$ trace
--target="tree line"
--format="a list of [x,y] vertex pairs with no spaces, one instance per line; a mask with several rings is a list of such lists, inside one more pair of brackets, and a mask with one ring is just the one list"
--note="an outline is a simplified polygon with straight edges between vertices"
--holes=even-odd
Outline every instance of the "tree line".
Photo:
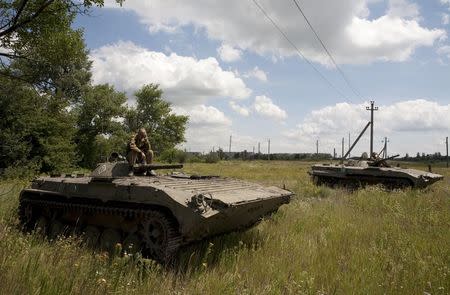
[[159,152],[172,148],[185,140],[184,135],[188,117],[173,114],[171,104],[163,99],[163,92],[157,84],[148,83],[133,94],[134,104],[129,105],[126,93],[115,90],[113,86],[107,84],[93,85],[91,78],[91,65],[81,29],[71,28],[77,13],[84,13],[93,5],[102,5],[104,1],[46,1],[42,0],[28,1],[7,1],[1,0],[0,8],[0,168],[6,169],[6,173],[16,176],[39,172],[60,172],[73,167],[92,168],[99,161],[104,160],[113,150],[124,154],[132,132],[144,126],[150,135],[153,149]]

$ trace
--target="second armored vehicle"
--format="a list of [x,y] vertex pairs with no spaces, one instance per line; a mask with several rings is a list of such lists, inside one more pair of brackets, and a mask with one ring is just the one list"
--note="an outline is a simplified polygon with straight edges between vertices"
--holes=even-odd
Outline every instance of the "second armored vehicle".
[[260,221],[263,217],[277,211],[280,206],[289,202],[294,193],[275,187],[264,187],[258,184],[232,179],[209,176],[198,176],[175,173],[167,175],[155,175],[152,170],[181,167],[170,165],[141,165],[133,167],[135,176],[129,176],[129,167],[127,162],[109,162],[99,164],[90,176],[70,176],[42,177],[35,180],[30,187],[21,191],[19,212],[20,220],[26,229],[39,229],[53,238],[67,230],[79,229],[79,232],[84,233],[88,242],[108,250],[114,250],[117,244],[121,244],[125,252],[141,251],[145,254],[163,262],[170,260],[182,245],[216,235],[249,227]]
[[314,164],[309,172],[315,185],[340,186],[353,188],[362,187],[366,185],[373,185],[380,184],[390,189],[411,187],[412,188],[424,188],[442,179],[442,175],[422,171],[414,169],[409,169],[397,167],[392,167],[387,164],[385,159],[377,160],[350,160],[345,164]]

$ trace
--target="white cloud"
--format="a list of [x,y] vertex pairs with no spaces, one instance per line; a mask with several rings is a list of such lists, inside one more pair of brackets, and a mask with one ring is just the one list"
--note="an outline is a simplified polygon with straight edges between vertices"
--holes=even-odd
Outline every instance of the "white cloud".
[[437,49],[437,53],[441,55],[443,55],[450,59],[450,45],[444,45],[446,46],[442,46]]
[[4,47],[1,47],[0,45],[0,53],[5,54],[11,54],[12,52],[12,51]]
[[220,59],[226,62],[233,62],[238,60],[241,59],[241,50],[234,48],[231,46],[227,44],[222,44],[217,50],[217,51],[219,55]]
[[266,72],[265,72],[257,67],[256,65],[253,69],[245,74],[244,73],[244,77],[249,78],[255,78],[261,81],[266,82],[268,81],[267,76]]
[[442,16],[441,21],[443,25],[447,25],[450,24],[450,15],[446,13],[443,13]]
[[0,53],[5,54],[12,54],[14,53],[11,47],[17,40],[17,34],[13,34],[12,36],[0,37]]
[[418,5],[415,3],[411,3],[407,0],[390,0],[389,3],[389,8],[387,14],[393,16],[408,18],[417,18],[420,14]]
[[232,72],[223,70],[215,58],[197,59],[192,57],[180,56],[174,53],[167,55],[163,53],[148,50],[133,43],[119,41],[118,43],[101,47],[92,51],[90,58],[93,62],[93,77],[94,83],[109,83],[114,85],[117,89],[129,92],[133,92],[145,84],[152,83],[159,83],[164,91],[167,99],[177,105],[201,104],[209,98],[220,97],[228,97],[234,99],[240,99],[247,98],[252,91],[246,87],[244,82]]
[[237,104],[233,101],[230,101],[229,104],[232,109],[232,110],[241,115],[245,117],[248,117],[250,113],[250,110],[248,108],[241,106]]
[[[305,0],[301,3],[305,12],[334,56],[338,63],[369,63],[377,61],[403,61],[409,58],[418,47],[432,46],[435,41],[446,36],[445,30],[428,28],[422,25],[418,7],[404,0],[390,0],[385,13],[376,18],[370,18],[370,5],[373,0],[343,0],[339,1],[319,0]],[[145,1],[141,0],[128,0],[124,2],[123,9],[127,9],[135,12],[143,24],[147,25],[152,32],[159,30],[167,32],[189,26],[193,26],[206,34],[210,39],[217,40],[235,49],[246,50],[273,58],[291,56],[297,54],[251,1],[188,0],[184,1],[166,0]],[[314,61],[328,65],[329,61],[298,12],[292,2],[259,0],[259,2],[307,57]],[[118,5],[107,5],[114,8]]]
[[[375,112],[377,129],[386,132],[417,131],[450,130],[450,105],[441,105],[432,101],[421,99],[404,101],[385,106],[379,106],[380,112]],[[367,122],[369,113],[366,109],[368,103],[360,104],[339,103],[332,106],[328,106],[318,110],[313,111],[287,136],[294,137],[310,137],[325,136],[333,134],[339,134],[340,132],[361,130]]]
[[212,106],[201,105],[197,105],[192,107],[173,107],[173,111],[178,114],[187,115],[189,116],[189,125],[196,127],[201,126],[231,126],[232,124],[231,120],[221,111],[216,108]]
[[437,103],[432,101],[421,99],[413,100],[400,102],[384,107],[383,111],[378,116],[383,123],[380,123],[382,130],[386,130],[386,132],[397,131],[401,132],[406,131],[439,131],[441,130],[450,131],[450,104],[446,105],[440,105]]
[[441,4],[444,5],[448,5],[449,7],[448,7],[450,11],[450,1],[450,0],[440,0]]
[[223,112],[212,106],[198,105],[196,106],[173,107],[174,112],[178,114],[189,115],[190,118],[186,132],[186,143],[181,144],[180,147],[191,151],[204,152],[209,152],[214,147],[216,151],[220,147],[228,152],[229,136],[232,135],[232,151],[241,151],[245,149],[250,151],[256,142],[252,137],[239,134],[233,132],[231,119],[226,116]]
[[[353,19],[353,25],[350,27],[349,31],[353,38],[353,42],[357,47],[365,49],[363,54],[354,57],[362,62],[375,55],[377,60],[390,61],[403,61],[407,60],[418,46],[432,46],[436,39],[444,36],[444,33],[439,30],[430,31],[422,27],[414,20],[407,20],[387,15],[374,20],[367,20],[356,18]],[[416,38],[421,35],[420,39]]]
[[188,127],[186,131],[186,144],[183,146],[187,146],[194,151],[199,151],[203,150],[207,151],[217,144],[218,141],[228,136],[231,132],[232,121],[220,110],[212,106],[200,105],[195,106],[173,107],[173,111],[178,114],[188,115],[189,117]]
[[[441,146],[436,146],[436,140],[442,137],[450,131],[450,104],[442,105],[430,100],[419,99],[398,102],[390,105],[379,105],[379,111],[375,112],[375,148],[381,146],[381,138],[385,136],[391,136],[391,141],[395,146],[396,152],[410,152],[427,150],[433,152],[439,150]],[[301,142],[303,147],[312,147],[316,139],[320,139],[322,147],[327,149],[327,152],[331,152],[333,147],[338,148],[339,155],[341,138],[345,138],[346,148],[348,147],[348,131],[352,134],[353,141],[370,119],[370,114],[365,108],[369,103],[359,104],[338,103],[338,104],[313,111],[295,128],[284,133],[285,137],[296,142]],[[359,151],[364,150],[368,145],[368,130],[359,144]],[[422,140],[426,138],[428,142]],[[418,140],[422,141],[418,145]]]
[[287,114],[285,110],[281,109],[279,106],[275,105],[269,97],[263,95],[261,96],[256,96],[254,101],[253,108],[254,109],[256,113],[260,114],[262,116],[280,121],[285,119],[287,118]]

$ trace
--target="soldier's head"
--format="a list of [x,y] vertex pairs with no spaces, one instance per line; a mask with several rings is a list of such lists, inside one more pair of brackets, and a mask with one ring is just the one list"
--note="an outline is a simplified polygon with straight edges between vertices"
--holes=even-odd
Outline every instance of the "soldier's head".
[[138,136],[141,138],[145,138],[147,137],[147,133],[145,129],[146,128],[140,128],[138,131]]

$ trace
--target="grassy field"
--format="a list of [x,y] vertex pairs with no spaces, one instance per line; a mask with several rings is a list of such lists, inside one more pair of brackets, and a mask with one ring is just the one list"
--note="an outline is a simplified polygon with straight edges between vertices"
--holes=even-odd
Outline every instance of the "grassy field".
[[350,193],[346,191],[313,186],[306,173],[309,164],[297,162],[223,162],[216,164],[187,164],[185,171],[200,174],[214,174],[250,180],[270,185],[284,186],[295,192],[297,197],[288,205],[283,206],[272,218],[245,232],[231,234],[190,246],[184,250],[179,267],[175,269],[164,269],[149,260],[126,257],[113,257],[81,247],[75,237],[50,243],[35,235],[25,235],[18,230],[16,212],[19,190],[27,184],[21,181],[0,183],[0,294],[191,294],[417,294],[450,294],[450,169],[434,168],[434,172],[444,174],[447,178],[427,189],[387,192],[375,187]]

